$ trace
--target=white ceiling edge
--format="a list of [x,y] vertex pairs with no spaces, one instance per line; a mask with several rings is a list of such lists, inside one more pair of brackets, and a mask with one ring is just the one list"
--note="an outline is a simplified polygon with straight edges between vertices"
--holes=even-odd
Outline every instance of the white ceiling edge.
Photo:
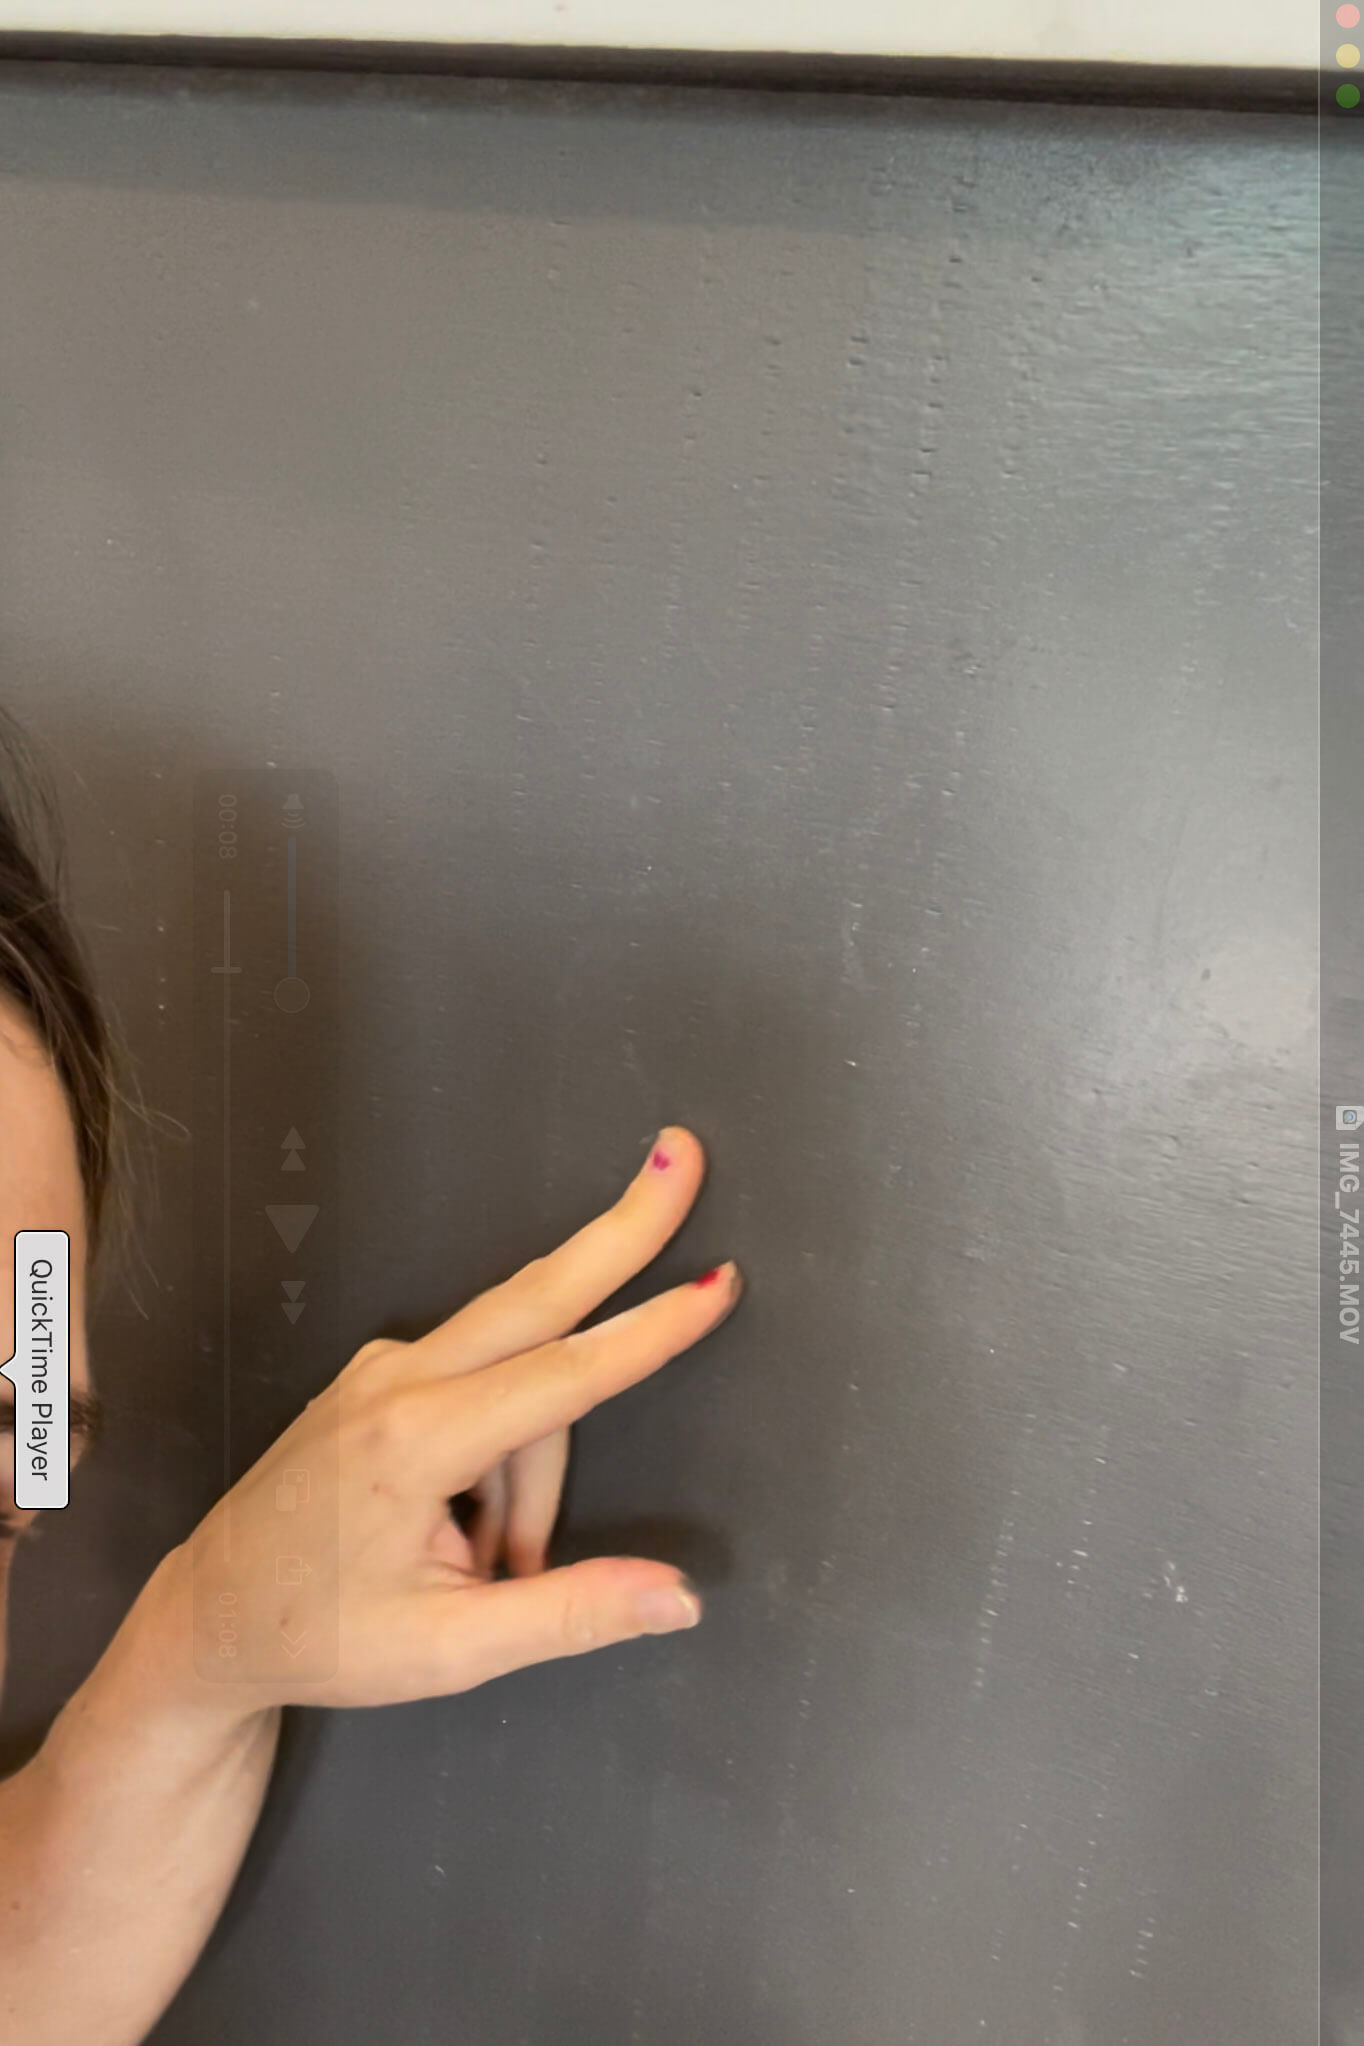
[[1316,68],[1321,61],[1319,9],[1291,0],[0,0],[0,30],[259,39],[307,39],[809,53],[1063,61],[1103,61],[1170,65]]

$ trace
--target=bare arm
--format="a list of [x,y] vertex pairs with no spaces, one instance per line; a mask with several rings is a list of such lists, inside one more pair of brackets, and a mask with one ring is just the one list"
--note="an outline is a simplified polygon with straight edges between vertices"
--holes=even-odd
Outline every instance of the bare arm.
[[170,1678],[186,1654],[186,1550],[176,1549],[159,1566],[91,1676],[63,1709],[36,1757],[0,1786],[0,2038],[33,2046],[138,2046],[186,1979],[224,1905],[259,1815],[279,1735],[279,1708],[240,1709],[223,1684],[189,1695]]

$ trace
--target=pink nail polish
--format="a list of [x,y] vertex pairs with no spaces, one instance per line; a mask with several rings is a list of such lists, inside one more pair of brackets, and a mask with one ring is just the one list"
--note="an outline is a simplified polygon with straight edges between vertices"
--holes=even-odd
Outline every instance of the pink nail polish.
[[721,1275],[723,1267],[716,1267],[695,1279],[694,1284],[698,1287],[707,1287],[717,1281]]
[[653,1152],[649,1162],[652,1169],[661,1171],[669,1168],[672,1162],[668,1154],[662,1148],[657,1148]]

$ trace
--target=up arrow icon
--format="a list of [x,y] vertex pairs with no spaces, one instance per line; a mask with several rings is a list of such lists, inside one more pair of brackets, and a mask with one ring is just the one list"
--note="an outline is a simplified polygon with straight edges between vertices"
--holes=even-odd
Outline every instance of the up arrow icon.
[[298,1172],[305,1169],[303,1160],[299,1154],[305,1146],[304,1141],[295,1127],[291,1127],[281,1145],[286,1154],[282,1162],[281,1170]]
[[319,1207],[314,1204],[266,1205],[265,1212],[287,1249],[292,1252],[299,1247],[319,1212]]

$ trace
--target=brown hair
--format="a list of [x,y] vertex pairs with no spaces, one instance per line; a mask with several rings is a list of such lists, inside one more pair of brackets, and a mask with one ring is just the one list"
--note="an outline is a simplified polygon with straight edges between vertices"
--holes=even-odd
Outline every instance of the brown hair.
[[122,1169],[124,1146],[123,1107],[135,1108],[121,1081],[125,1056],[112,1019],[101,1004],[88,956],[64,905],[65,857],[58,805],[49,776],[32,742],[9,712],[0,710],[0,751],[5,771],[0,786],[0,987],[17,1000],[31,1017],[64,1085],[73,1116],[84,1195],[90,1263],[111,1251],[114,1239],[124,1237],[129,1219],[129,1188]]

